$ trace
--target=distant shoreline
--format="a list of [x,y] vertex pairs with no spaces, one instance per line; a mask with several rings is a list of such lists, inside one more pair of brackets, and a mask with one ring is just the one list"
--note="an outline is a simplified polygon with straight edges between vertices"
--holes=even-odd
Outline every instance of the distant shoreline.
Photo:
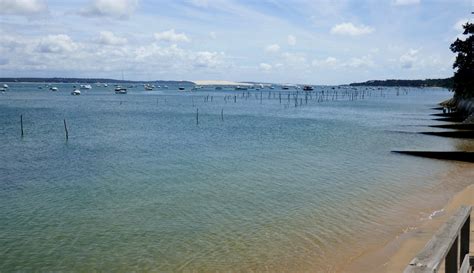
[[372,80],[364,82],[356,83],[351,83],[350,86],[376,86],[399,87],[441,87],[451,89],[453,88],[453,77],[449,78],[443,79],[407,80],[396,79],[378,80]]
[[28,77],[23,77],[19,78],[13,77],[4,77],[0,78],[0,82],[15,83],[89,83],[87,84],[96,83],[151,83],[174,84],[188,84],[193,85],[194,83],[190,81],[166,80],[158,80],[142,81],[126,80],[122,80],[102,78],[70,78],[56,77],[50,78]]
[[[104,78],[79,78],[57,77],[0,77],[0,82],[13,83],[85,83],[89,84],[94,83],[149,83],[172,84],[180,84],[199,85],[199,82],[214,82],[218,83],[227,81],[221,81],[217,80],[211,81],[199,81],[177,80],[147,80],[143,81],[135,80],[123,80]],[[327,86],[373,86],[398,87],[438,87],[451,89],[453,85],[453,78],[440,79],[408,80],[398,79],[376,80],[371,80],[362,82],[346,84],[326,85]],[[261,82],[238,81],[238,83],[245,85],[246,84],[257,84]],[[281,83],[272,83],[276,85]],[[265,82],[265,84],[271,84],[266,82]]]

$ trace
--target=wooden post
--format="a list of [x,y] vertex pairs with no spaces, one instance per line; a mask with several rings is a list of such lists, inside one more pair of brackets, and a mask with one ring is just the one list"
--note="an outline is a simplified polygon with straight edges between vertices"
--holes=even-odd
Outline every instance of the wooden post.
[[223,108],[221,110],[221,121],[224,121]]
[[456,238],[453,244],[447,254],[445,261],[445,273],[457,273],[458,271],[458,244],[459,238]]
[[457,273],[460,265],[460,257],[465,258],[457,252],[468,251],[469,243],[460,247],[460,245],[464,240],[468,240],[467,236],[463,238],[463,234],[469,233],[469,227],[470,215],[472,210],[471,206],[462,206],[441,228],[425,246],[421,252],[411,260],[404,273],[429,273],[438,272],[441,265],[444,259],[445,273]]
[[21,130],[21,137],[23,137],[24,136],[23,123],[22,115],[20,115]]
[[470,235],[470,215],[462,227],[460,231],[460,258],[463,259],[465,255],[469,253]]
[[199,125],[199,110],[197,107],[196,116],[196,125]]
[[64,126],[65,132],[66,140],[68,140],[68,132],[66,120],[64,118]]

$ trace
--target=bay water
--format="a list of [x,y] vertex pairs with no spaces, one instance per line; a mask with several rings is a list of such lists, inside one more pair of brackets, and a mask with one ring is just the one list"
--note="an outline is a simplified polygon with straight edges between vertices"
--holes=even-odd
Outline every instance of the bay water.
[[[57,84],[58,93],[36,88],[41,84],[11,83],[8,91],[0,95],[0,272],[28,271],[199,272],[297,271],[331,272],[369,248],[381,244],[431,214],[434,208],[471,182],[452,184],[440,183],[438,178],[455,167],[457,163],[392,154],[390,150],[457,150],[468,145],[466,141],[416,134],[420,131],[433,131],[426,125],[439,124],[430,115],[437,103],[453,96],[448,90],[436,88],[386,88],[378,89],[317,87],[307,104],[302,90],[296,107],[293,98],[294,90],[271,89],[240,91],[207,88],[180,92],[177,85],[145,92],[141,87],[131,88],[126,96],[114,94],[112,86],[83,90],[81,96],[71,96],[72,84]],[[371,93],[356,100],[341,96],[320,101],[315,97],[323,91],[346,90]],[[20,133],[20,114],[23,118],[24,136]],[[65,140],[64,119],[67,123],[69,138]],[[287,92],[293,93],[288,103]]]

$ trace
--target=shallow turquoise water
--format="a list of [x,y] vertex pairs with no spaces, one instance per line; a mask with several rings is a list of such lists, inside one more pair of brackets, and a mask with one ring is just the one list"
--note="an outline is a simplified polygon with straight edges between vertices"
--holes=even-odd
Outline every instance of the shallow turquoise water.
[[[334,267],[337,255],[354,256],[354,250],[388,237],[416,219],[420,215],[402,216],[415,207],[431,207],[434,198],[420,192],[438,194],[439,187],[436,176],[448,170],[454,163],[390,154],[391,149],[455,149],[459,141],[410,133],[425,130],[436,103],[450,97],[450,92],[440,89],[407,89],[398,96],[395,89],[374,90],[371,97],[353,101],[341,97],[336,101],[317,102],[315,98],[297,108],[291,100],[288,106],[285,93],[282,105],[267,89],[260,98],[260,91],[249,91],[250,97],[242,97],[242,92],[206,90],[179,93],[173,85],[167,90],[146,92],[139,88],[133,89],[126,95],[115,95],[111,88],[94,88],[77,97],[69,95],[72,85],[61,85],[58,93],[37,89],[37,84],[10,84],[10,91],[0,95],[0,175],[0,271],[182,271],[327,271]],[[19,115],[23,115],[25,136],[20,138]],[[69,140],[64,139],[63,118],[68,122]],[[199,108],[199,125],[196,125],[196,108]],[[223,108],[225,121],[220,120]]]

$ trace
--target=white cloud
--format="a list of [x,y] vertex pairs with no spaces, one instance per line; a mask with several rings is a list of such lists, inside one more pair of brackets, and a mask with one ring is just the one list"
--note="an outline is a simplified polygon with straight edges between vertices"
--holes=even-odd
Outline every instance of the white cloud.
[[159,59],[159,63],[164,66],[171,67],[185,66],[187,68],[193,67],[196,68],[214,68],[218,67],[224,63],[225,56],[225,52],[220,52],[200,51],[196,52],[182,49],[175,44],[168,47],[161,47],[156,44],[150,44],[152,45],[143,46],[136,49],[133,55],[135,60],[140,63],[147,62],[157,62]]
[[316,59],[312,61],[312,66],[319,68],[329,69],[327,68],[336,69],[341,69],[348,68],[352,70],[355,68],[368,68],[375,67],[375,64],[371,55],[370,54],[365,56],[359,57],[354,57],[344,61],[330,56],[325,59]]
[[265,52],[270,53],[276,53],[280,50],[280,46],[277,44],[272,44],[265,47]]
[[26,15],[31,15],[43,13],[47,11],[48,9],[46,2],[42,0],[0,0],[0,14]]
[[2,33],[0,36],[2,37],[2,41],[0,44],[0,49],[5,50],[11,51],[16,50],[23,50],[23,48],[25,44],[23,41],[22,37],[14,36],[7,35]]
[[260,66],[260,69],[267,72],[271,70],[272,69],[272,65],[265,63],[260,63],[259,68]]
[[117,36],[113,33],[109,31],[101,31],[97,40],[98,43],[106,45],[123,45],[127,43],[127,39],[122,37]]
[[217,52],[201,51],[194,54],[193,62],[194,61],[193,65],[196,67],[205,67],[214,68],[221,64],[222,64],[224,56],[224,52]]
[[86,8],[79,12],[79,14],[84,16],[99,17],[126,18],[127,18],[134,12],[138,5],[138,0],[93,0],[90,6]]
[[75,43],[73,41],[68,35],[62,34],[58,34],[60,35],[49,35],[46,37],[41,39],[37,47],[37,51],[44,53],[57,53],[70,52],[75,50],[78,49],[78,45]]
[[288,44],[291,46],[297,45],[296,44],[296,37],[292,35],[288,35],[287,40]]
[[400,56],[399,60],[401,64],[401,67],[405,69],[409,69],[413,68],[415,61],[417,61],[417,55],[419,51],[420,50],[411,49],[410,50],[401,56]]
[[287,64],[294,66],[302,67],[302,66],[306,64],[306,59],[304,55],[299,53],[290,53],[286,52],[282,54],[282,56]]
[[[203,51],[195,51],[181,48],[177,45],[161,46],[157,43],[144,43],[140,47],[133,43],[128,43],[122,46],[112,47],[105,47],[95,42],[81,43],[64,34],[47,36],[40,38],[22,36],[17,34],[7,34],[0,31],[3,40],[0,44],[0,66],[5,73],[28,75],[44,75],[44,71],[48,71],[52,76],[75,75],[119,78],[121,70],[126,71],[126,78],[133,79],[143,79],[144,70],[150,73],[151,77],[175,77],[183,79],[189,79],[190,75],[202,75],[208,73],[219,73],[226,70],[232,64],[227,62],[227,58],[224,52]],[[2,56],[8,56],[8,59],[2,59]]]
[[363,25],[357,26],[351,23],[342,23],[336,25],[332,27],[331,32],[333,34],[356,36],[365,34],[369,34],[375,31],[373,27]]
[[209,34],[209,37],[214,40],[215,39],[217,38],[217,34],[215,32],[211,31]]
[[174,43],[179,42],[190,42],[190,39],[183,33],[176,33],[174,29],[169,29],[171,30],[155,33],[154,36],[157,41],[161,41],[174,42]]
[[412,5],[419,4],[420,2],[420,0],[395,0],[393,3],[394,5],[399,6],[408,5]]
[[373,67],[375,66],[375,65],[370,55],[367,55],[367,56],[352,58],[351,59],[346,65],[353,68]]
[[329,67],[333,68],[337,66],[339,63],[339,61],[335,58],[330,56],[323,60],[320,60],[316,59],[312,61],[312,65],[316,67],[320,67],[325,68]]
[[463,18],[465,19],[462,19],[458,20],[454,26],[453,27],[456,31],[463,32],[464,30],[463,25],[467,23],[468,21],[469,23],[469,19]]

